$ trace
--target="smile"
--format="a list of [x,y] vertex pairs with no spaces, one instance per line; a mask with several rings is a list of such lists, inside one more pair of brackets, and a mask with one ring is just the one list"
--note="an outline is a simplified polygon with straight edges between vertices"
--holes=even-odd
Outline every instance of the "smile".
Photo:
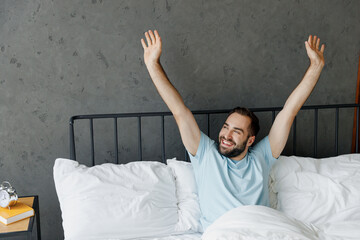
[[226,139],[221,139],[221,145],[222,145],[226,147],[231,147],[235,144],[233,142],[225,140]]

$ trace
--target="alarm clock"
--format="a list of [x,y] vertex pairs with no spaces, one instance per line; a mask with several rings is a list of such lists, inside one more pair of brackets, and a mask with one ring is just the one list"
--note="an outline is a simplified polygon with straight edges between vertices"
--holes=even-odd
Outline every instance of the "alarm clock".
[[0,207],[7,208],[11,209],[9,208],[17,203],[18,197],[18,196],[15,189],[14,189],[8,181],[3,181],[0,186]]

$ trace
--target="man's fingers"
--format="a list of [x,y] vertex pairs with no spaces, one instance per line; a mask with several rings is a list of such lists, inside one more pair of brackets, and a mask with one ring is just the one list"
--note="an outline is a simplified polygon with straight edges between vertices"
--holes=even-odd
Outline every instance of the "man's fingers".
[[308,42],[307,40],[308,46],[312,49],[316,49],[314,50],[323,52],[325,47],[323,43],[321,46],[321,48],[319,51],[320,43],[320,38],[318,38],[315,34],[314,36],[310,35],[309,34]]
[[160,35],[159,34],[157,30],[154,31],[155,35],[156,41],[161,41]]
[[315,48],[317,39],[317,36],[314,36],[313,39],[312,43],[312,47]]
[[318,38],[316,44],[316,50],[319,50],[320,40],[320,38]]
[[308,41],[308,45],[311,46],[312,44],[312,35],[309,35]]
[[149,33],[147,32],[145,32],[145,36],[148,44],[148,46],[152,45],[152,42],[149,36]]
[[154,34],[151,30],[149,30],[149,34],[151,38],[152,42],[152,44],[156,44],[156,40]]
[[[161,39],[159,34],[156,29],[153,33],[153,31],[149,30],[150,31],[145,32],[146,43],[144,39],[141,39],[141,42],[144,49],[156,44],[156,42],[160,42],[161,44]],[[155,36],[154,34],[155,32]]]
[[147,46],[144,39],[141,39],[141,43],[144,49],[148,48],[147,47]]
[[311,46],[309,42],[307,41],[305,41],[305,45],[307,52],[311,51]]
[[320,52],[323,53],[324,53],[325,46],[326,45],[322,44]]

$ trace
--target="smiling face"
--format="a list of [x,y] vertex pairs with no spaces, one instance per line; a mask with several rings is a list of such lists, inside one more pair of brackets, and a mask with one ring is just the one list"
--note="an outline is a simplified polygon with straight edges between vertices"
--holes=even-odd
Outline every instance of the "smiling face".
[[219,152],[225,156],[234,160],[240,160],[245,157],[248,149],[251,146],[255,139],[255,136],[250,136],[249,128],[251,123],[251,119],[249,117],[241,115],[237,113],[232,113],[227,119],[224,124],[219,134],[219,144],[218,148]]

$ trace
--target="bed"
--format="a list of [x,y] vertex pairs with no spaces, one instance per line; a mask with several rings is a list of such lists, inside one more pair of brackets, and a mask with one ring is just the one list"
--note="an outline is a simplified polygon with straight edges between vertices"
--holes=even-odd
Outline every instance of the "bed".
[[[157,240],[174,239],[181,240],[206,239],[360,239],[360,156],[358,152],[359,104],[303,106],[294,122],[286,150],[273,167],[270,175],[269,188],[271,208],[262,206],[245,206],[234,209],[225,214],[217,220],[204,232],[199,222],[200,214],[196,185],[191,164],[185,151],[181,146],[179,135],[176,130],[170,130],[174,123],[170,112],[79,115],[70,118],[70,157],[56,159],[54,166],[54,181],[61,209],[65,239],[147,239]],[[229,110],[193,111],[203,132],[214,138],[217,134],[217,130]],[[256,108],[250,109],[259,116],[261,125],[265,125],[263,136],[268,130],[280,107],[272,108]],[[354,136],[354,153],[350,153],[350,145],[339,141],[345,135],[351,135],[354,114],[356,118]],[[98,146],[105,147],[105,154],[97,154]],[[80,147],[80,141],[88,138],[86,146]],[[146,135],[150,135],[150,140],[145,141]],[[95,124],[104,124],[100,128]]]

